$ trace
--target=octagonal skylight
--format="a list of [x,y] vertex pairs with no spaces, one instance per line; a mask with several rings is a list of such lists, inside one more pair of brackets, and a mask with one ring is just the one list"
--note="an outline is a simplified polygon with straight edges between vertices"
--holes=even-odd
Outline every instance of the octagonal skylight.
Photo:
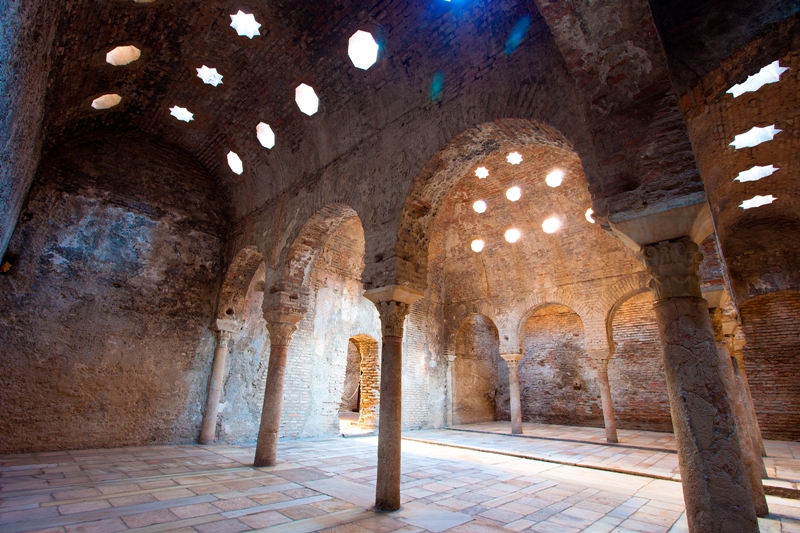
[[139,59],[141,55],[141,51],[135,46],[130,45],[126,46],[117,46],[106,54],[106,61],[110,64],[116,66],[122,66],[133,62]]
[[117,94],[105,94],[93,100],[91,106],[95,109],[101,110],[110,108],[115,106],[119,104],[121,100],[121,96]]
[[510,188],[506,191],[506,195],[507,199],[513,202],[518,201],[521,197],[521,189],[516,186]]
[[227,155],[227,161],[230,168],[233,172],[239,175],[243,174],[243,164],[239,156],[235,152],[231,151]]
[[223,76],[219,74],[216,68],[210,68],[204,65],[202,67],[196,69],[198,77],[205,83],[216,87],[217,86],[223,83],[222,80]]
[[189,110],[185,108],[177,106],[175,106],[170,109],[170,114],[180,121],[189,122],[193,120],[193,113],[189,112]]
[[507,159],[508,162],[513,165],[517,165],[521,163],[523,159],[521,154],[517,152],[512,152],[508,154]]
[[515,243],[520,239],[521,235],[521,231],[515,228],[511,228],[506,231],[504,235],[505,240],[510,243]]
[[372,65],[376,63],[379,47],[375,41],[371,33],[359,30],[349,38],[348,54],[355,67],[365,70],[369,69]]
[[776,129],[774,124],[766,127],[754,127],[750,130],[742,134],[735,136],[734,141],[729,144],[736,149],[754,147],[764,142],[770,141],[783,130]]
[[257,137],[261,145],[266,148],[270,149],[275,146],[275,136],[273,131],[269,125],[262,122],[257,125],[256,129]]
[[546,176],[545,181],[547,185],[553,188],[557,187],[561,185],[563,180],[564,172],[560,170],[556,169],[551,172]]
[[743,201],[740,207],[745,210],[759,207],[765,205],[770,204],[778,199],[771,195],[763,196],[757,195],[752,198],[748,200]]
[[314,114],[318,111],[319,104],[319,100],[313,88],[303,83],[296,88],[296,103],[302,112],[310,116]]
[[235,15],[231,15],[231,27],[234,28],[239,36],[245,36],[251,39],[255,36],[260,35],[259,29],[262,25],[256,21],[253,14],[247,14],[240,10]]
[[554,216],[547,219],[542,223],[542,228],[545,233],[551,234],[556,232],[561,226],[561,222],[559,218]]
[[781,76],[789,67],[781,67],[779,61],[775,61],[764,67],[757,73],[748,77],[745,82],[733,86],[726,92],[731,94],[736,98],[747,92],[754,92],[758,90],[764,85],[779,82]]
[[473,203],[473,210],[478,213],[483,213],[486,211],[487,207],[486,202],[482,200],[479,200]]
[[488,177],[489,173],[488,169],[485,167],[478,167],[480,168],[476,169],[475,174],[479,179],[484,179]]
[[484,241],[480,239],[476,239],[471,242],[471,248],[474,252],[478,253],[482,251],[485,245]]

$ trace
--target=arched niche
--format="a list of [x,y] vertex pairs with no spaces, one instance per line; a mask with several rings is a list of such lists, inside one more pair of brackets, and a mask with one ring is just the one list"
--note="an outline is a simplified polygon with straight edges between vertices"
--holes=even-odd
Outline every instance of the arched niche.
[[496,403],[495,398],[498,385],[498,366],[503,362],[499,355],[499,337],[497,328],[489,318],[483,315],[473,314],[466,318],[460,328],[456,339],[455,352],[456,357],[454,375],[454,423],[465,424],[496,420]]

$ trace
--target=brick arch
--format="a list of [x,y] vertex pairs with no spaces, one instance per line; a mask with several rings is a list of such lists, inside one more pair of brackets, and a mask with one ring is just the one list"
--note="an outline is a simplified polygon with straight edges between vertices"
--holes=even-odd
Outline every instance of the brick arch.
[[396,248],[397,276],[398,283],[423,290],[427,287],[428,261],[428,249],[435,218],[449,191],[480,161],[490,155],[502,150],[513,149],[529,145],[544,145],[574,153],[573,145],[558,131],[546,125],[528,119],[500,119],[473,127],[454,137],[431,158],[415,178],[407,195],[402,209],[398,231]]
[[310,281],[316,262],[325,246],[344,222],[356,218],[361,226],[357,212],[347,204],[333,203],[324,206],[316,211],[300,228],[292,241],[282,265],[274,270],[274,283],[269,289],[269,294],[265,301],[265,308],[282,307],[304,313],[308,307]]
[[574,297],[572,293],[559,288],[555,288],[549,291],[530,295],[522,301],[513,309],[499,320],[504,335],[501,339],[502,350],[511,352],[522,350],[523,333],[525,324],[530,317],[542,308],[552,305],[561,305],[569,308],[580,317],[584,329],[587,322],[591,320],[593,310],[585,303]]
[[457,324],[457,327],[451,327],[447,330],[445,345],[445,355],[455,355],[455,348],[456,340],[466,321],[471,317],[475,315],[482,315],[488,318],[494,325],[500,336],[500,328],[498,325],[498,318],[496,314],[495,309],[491,302],[481,301],[475,303],[471,306],[459,305],[453,315],[452,324]]
[[246,246],[237,252],[228,267],[223,279],[217,309],[217,318],[242,318],[244,313],[244,303],[248,288],[254,276],[264,261],[264,255],[254,246]]
[[614,353],[615,347],[613,339],[612,323],[617,310],[629,299],[639,294],[649,291],[650,289],[648,285],[649,277],[646,272],[640,272],[636,274],[625,278],[612,285],[605,290],[599,300],[600,311],[604,314],[605,335],[607,340],[610,358]]

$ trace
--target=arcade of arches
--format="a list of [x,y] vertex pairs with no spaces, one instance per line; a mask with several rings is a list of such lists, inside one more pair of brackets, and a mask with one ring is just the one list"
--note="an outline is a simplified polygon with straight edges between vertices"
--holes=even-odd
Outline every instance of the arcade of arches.
[[[283,447],[298,440],[377,435],[374,508],[394,512],[403,503],[403,432],[504,422],[515,435],[534,424],[597,428],[611,447],[629,430],[674,434],[690,532],[758,532],[758,517],[768,516],[764,441],[800,441],[800,181],[800,15],[794,2],[683,2],[674,0],[579,2],[557,0],[330,2],[278,5],[116,0],[32,0],[1,13],[2,102],[0,192],[0,324],[4,362],[0,377],[0,467],[22,454],[156,445],[255,446],[251,464],[265,473],[281,467]],[[356,70],[347,55],[349,36],[360,29],[378,40],[377,63]],[[262,25],[251,38],[228,25],[239,8]],[[301,82],[313,87],[319,105],[311,111],[293,97]],[[121,64],[105,54],[122,44],[138,50]],[[203,65],[219,68],[220,86],[197,77]],[[767,84],[748,79],[774,62]],[[745,146],[748,130],[762,136]],[[728,91],[747,80],[747,92]]]

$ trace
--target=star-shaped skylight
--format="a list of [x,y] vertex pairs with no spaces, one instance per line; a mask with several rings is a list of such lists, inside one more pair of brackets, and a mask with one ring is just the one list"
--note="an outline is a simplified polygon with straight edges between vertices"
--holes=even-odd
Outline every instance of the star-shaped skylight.
[[193,113],[189,112],[188,109],[179,106],[175,106],[170,109],[170,114],[180,121],[189,122],[193,120]]
[[484,179],[488,177],[489,173],[488,169],[485,167],[478,167],[480,168],[476,169],[475,174],[479,179]]
[[273,148],[275,145],[275,135],[273,131],[269,125],[265,123],[261,122],[256,127],[257,138],[262,146],[269,149]]
[[202,79],[204,83],[211,85],[215,87],[223,83],[222,80],[223,76],[219,74],[216,68],[210,68],[204,65],[202,67],[197,69],[197,76]]
[[513,165],[517,165],[521,163],[522,161],[522,155],[517,152],[513,152],[508,154],[507,159],[508,162]]
[[740,207],[745,210],[758,207],[769,204],[773,202],[777,199],[772,195],[763,196],[757,195],[752,198],[748,200],[743,201]]
[[262,25],[256,21],[254,15],[250,14],[247,14],[240,10],[237,14],[231,15],[231,27],[234,28],[239,36],[245,36],[251,39],[255,36],[260,35],[259,29]]

